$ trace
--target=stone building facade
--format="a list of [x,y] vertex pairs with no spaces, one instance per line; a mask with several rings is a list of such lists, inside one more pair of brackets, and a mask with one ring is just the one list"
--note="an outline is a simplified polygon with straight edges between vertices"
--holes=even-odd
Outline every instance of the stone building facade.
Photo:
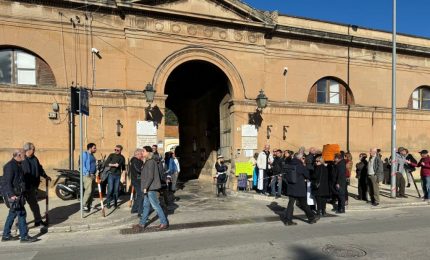
[[[84,141],[97,143],[99,149],[98,156],[112,152],[115,144],[122,144],[125,148],[125,155],[131,155],[138,143],[136,122],[146,120],[144,87],[149,83],[157,90],[154,103],[163,114],[166,106],[177,115],[179,122],[180,153],[184,176],[197,177],[203,169],[210,170],[218,152],[233,161],[246,160],[246,156],[258,150],[243,151],[242,126],[249,124],[251,115],[256,115],[256,98],[261,88],[270,100],[260,116],[262,122],[258,130],[257,149],[269,142],[273,147],[296,150],[301,146],[315,146],[320,148],[326,143],[337,143],[345,150],[350,150],[356,159],[359,152],[367,152],[369,147],[378,146],[387,156],[390,149],[391,65],[391,33],[354,26],[330,23],[260,11],[237,0],[196,0],[158,1],[153,0],[93,1],[74,0],[54,1],[12,1],[0,0],[0,10],[0,113],[3,123],[0,128],[0,165],[10,158],[13,148],[22,146],[25,141],[36,143],[39,157],[48,170],[68,167],[69,126],[67,109],[70,102],[70,85],[86,86],[91,90],[90,115],[84,122]],[[397,142],[414,152],[430,147],[428,132],[430,126],[430,40],[413,36],[399,35],[397,82],[398,133]],[[165,123],[163,118],[157,126],[156,142],[164,140]],[[60,106],[56,119],[48,119],[54,102]],[[100,58],[92,54],[91,48],[99,50]],[[75,143],[77,148],[79,137],[77,130]]]

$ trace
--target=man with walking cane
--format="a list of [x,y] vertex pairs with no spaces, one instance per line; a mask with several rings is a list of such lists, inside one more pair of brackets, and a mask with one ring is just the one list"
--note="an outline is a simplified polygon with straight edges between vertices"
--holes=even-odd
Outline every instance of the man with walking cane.
[[25,143],[23,148],[25,152],[25,159],[22,163],[22,169],[24,173],[24,181],[26,185],[26,199],[34,216],[34,222],[35,227],[42,225],[47,227],[47,222],[42,221],[42,217],[40,213],[40,208],[38,204],[37,198],[37,194],[38,188],[40,184],[40,177],[44,177],[46,180],[51,181],[51,179],[46,173],[35,154],[36,149],[33,143],[27,142],[29,143]]

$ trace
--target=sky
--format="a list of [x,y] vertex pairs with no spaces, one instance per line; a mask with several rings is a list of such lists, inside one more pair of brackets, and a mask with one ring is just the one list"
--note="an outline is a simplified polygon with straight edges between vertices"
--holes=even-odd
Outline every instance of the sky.
[[[368,28],[382,30],[392,32],[392,6],[393,0],[242,0],[255,8],[272,11],[277,10],[282,14],[291,15],[339,23],[355,25]],[[430,38],[430,0],[397,0],[397,32],[400,33]]]

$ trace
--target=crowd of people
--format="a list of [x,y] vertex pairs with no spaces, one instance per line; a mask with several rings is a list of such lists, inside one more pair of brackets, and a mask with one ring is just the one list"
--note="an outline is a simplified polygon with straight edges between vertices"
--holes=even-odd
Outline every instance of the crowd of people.
[[[157,145],[151,146],[145,146],[141,149],[136,149],[134,155],[129,164],[129,170],[131,182],[135,195],[131,212],[132,214],[136,213],[140,219],[139,224],[133,226],[134,229],[142,230],[146,228],[151,208],[155,210],[160,220],[159,231],[168,228],[167,209],[163,209],[159,200],[159,191],[165,191],[162,197],[165,203],[168,203],[168,192],[175,193],[180,168],[179,163],[174,150],[165,153],[164,159],[159,153]],[[119,187],[121,179],[126,173],[126,164],[124,156],[121,154],[123,147],[120,145],[115,145],[114,152],[110,154],[99,171],[102,180],[107,180],[107,186],[106,207],[109,208],[113,207],[118,209]],[[92,206],[94,187],[94,182],[96,178],[97,169],[94,154],[97,151],[95,143],[89,143],[83,159],[83,175],[86,180],[84,196],[84,210],[88,212],[91,210]]]
[[[255,167],[253,178],[253,188],[258,193],[265,196],[273,196],[277,199],[283,195],[289,196],[289,202],[284,216],[286,225],[296,225],[292,220],[292,214],[295,202],[305,211],[310,223],[315,223],[318,218],[327,215],[326,206],[329,202],[333,206],[333,210],[338,214],[345,214],[345,208],[349,200],[348,191],[354,166],[351,153],[341,151],[333,156],[333,160],[325,161],[322,152],[312,147],[305,154],[305,148],[301,148],[296,152],[286,150],[274,149],[271,153],[269,145],[265,145],[264,150],[255,154],[253,160]],[[387,159],[383,161],[380,149],[374,148],[370,149],[368,158],[366,153],[361,153],[355,167],[358,191],[358,199],[365,201],[376,207],[380,204],[380,183],[390,184],[390,177],[383,173],[390,172],[391,163],[395,163],[397,198],[407,198],[405,192],[406,182],[408,187],[414,180],[412,174],[416,167],[421,167],[421,182],[424,195],[422,199],[428,202],[430,189],[430,157],[427,150],[420,151],[421,159],[418,163],[405,147],[398,147],[395,160]]]
[[[297,225],[293,220],[294,205],[298,205],[306,214],[310,224],[316,223],[319,218],[327,215],[327,204],[333,205],[333,210],[338,214],[343,214],[348,203],[348,190],[353,170],[353,159],[351,153],[341,151],[333,155],[331,160],[324,160],[322,152],[312,147],[305,154],[305,148],[301,148],[297,151],[274,149],[271,153],[269,145],[265,145],[264,150],[254,156],[255,168],[253,178],[253,187],[259,194],[276,197],[289,196],[289,202],[284,215],[284,224],[289,225]],[[157,145],[137,149],[130,161],[128,170],[135,196],[131,213],[137,214],[141,221],[132,228],[141,231],[146,228],[151,208],[156,212],[160,220],[159,231],[168,228],[167,209],[162,207],[159,198],[160,191],[165,205],[169,202],[168,196],[175,192],[180,171],[180,166],[174,150],[165,153],[164,158],[158,153]],[[48,225],[42,219],[37,199],[37,191],[42,177],[48,181],[52,179],[47,175],[35,154],[36,149],[33,143],[26,143],[22,149],[18,149],[13,152],[13,158],[3,167],[2,194],[9,209],[1,241],[9,241],[15,239],[11,234],[12,225],[17,217],[21,242],[33,242],[38,240],[28,235],[25,204],[28,203],[34,216],[34,226]],[[359,199],[378,207],[380,202],[379,193],[380,183],[390,184],[390,176],[385,174],[394,163],[396,177],[396,190],[398,198],[406,198],[405,187],[414,181],[412,173],[419,167],[424,200],[428,202],[430,194],[430,157],[427,150],[420,151],[421,158],[418,162],[404,147],[398,147],[395,160],[388,158],[383,161],[380,150],[376,148],[369,149],[369,159],[366,153],[361,153],[355,167]],[[123,147],[117,144],[113,151],[98,169],[94,154],[98,151],[95,143],[89,143],[82,157],[82,170],[84,191],[83,202],[83,210],[88,212],[92,209],[95,181],[104,180],[107,184],[106,208],[118,208],[120,178],[126,174],[126,161],[122,153]],[[221,193],[226,196],[225,183],[228,177],[228,167],[221,155],[215,165],[218,197]]]
[[[47,222],[43,221],[37,199],[37,193],[42,177],[48,181],[52,180],[46,173],[35,154],[36,149],[33,143],[26,143],[22,149],[17,149],[13,152],[12,159],[4,166],[1,187],[1,192],[9,211],[5,224],[1,242],[19,239],[11,236],[12,225],[17,217],[21,243],[34,242],[38,240],[28,235],[27,214],[24,206],[28,203],[34,216],[34,226],[48,226]],[[175,193],[180,167],[174,150],[166,152],[164,158],[158,153],[157,145],[143,147],[136,150],[129,164],[129,172],[134,193],[133,206],[130,213],[136,213],[141,221],[132,228],[143,230],[146,226],[151,208],[155,210],[160,220],[159,230],[168,229],[167,208],[162,209],[158,196],[160,191],[165,191],[163,199],[168,203],[168,194]],[[102,167],[98,168],[94,154],[98,151],[95,143],[89,143],[86,150],[82,155],[82,169],[84,193],[83,198],[83,210],[88,213],[93,209],[92,205],[95,186],[95,181],[104,181],[107,185],[107,192],[105,204],[107,208],[119,208],[119,194],[121,177],[126,174],[126,161],[122,153],[123,148],[120,144],[115,146],[114,150],[103,163]]]

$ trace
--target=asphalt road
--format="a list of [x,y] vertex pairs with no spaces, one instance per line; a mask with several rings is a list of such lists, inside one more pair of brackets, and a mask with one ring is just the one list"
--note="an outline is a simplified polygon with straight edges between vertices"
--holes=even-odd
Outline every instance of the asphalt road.
[[[342,216],[323,219],[313,226],[298,220],[299,226],[286,227],[280,222],[273,222],[237,225],[136,234],[132,235],[121,235],[119,231],[120,227],[113,227],[107,230],[57,234],[45,234],[38,243],[24,245],[17,242],[0,243],[0,259],[104,259],[251,259],[349,259],[345,256],[358,256],[353,259],[430,259],[430,224],[430,207],[423,207],[352,212]],[[302,213],[297,209],[295,213]]]

